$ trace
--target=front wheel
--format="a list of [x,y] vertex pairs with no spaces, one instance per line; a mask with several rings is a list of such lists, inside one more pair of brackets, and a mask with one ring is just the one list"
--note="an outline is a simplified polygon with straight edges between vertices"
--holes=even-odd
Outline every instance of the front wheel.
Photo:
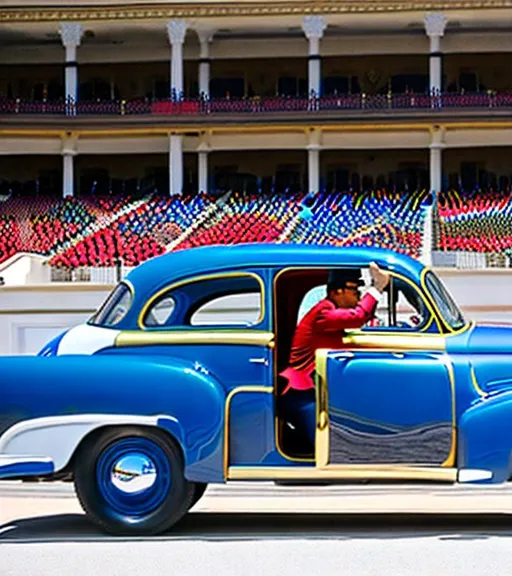
[[169,529],[181,519],[189,509],[195,493],[195,486],[184,479],[184,467],[182,455],[176,444],[164,431],[129,427],[108,429],[86,441],[77,454],[74,467],[75,487],[78,498],[86,513],[107,532],[118,535],[151,535],[161,533]]
[[195,485],[193,498],[191,504],[190,508],[193,508],[197,503],[203,496],[207,488],[208,484],[204,483],[196,483]]

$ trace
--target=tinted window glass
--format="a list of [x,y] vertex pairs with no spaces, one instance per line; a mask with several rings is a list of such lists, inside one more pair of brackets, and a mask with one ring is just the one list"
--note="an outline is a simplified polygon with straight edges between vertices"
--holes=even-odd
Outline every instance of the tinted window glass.
[[97,326],[108,327],[115,326],[125,315],[128,311],[130,307],[132,299],[132,294],[126,283],[120,283],[112,292],[98,312],[89,323]]
[[188,282],[168,291],[151,304],[143,319],[144,326],[166,328],[179,327],[220,326],[236,326],[243,327],[252,326],[261,322],[262,312],[262,293],[259,281],[256,277],[249,275],[237,275],[230,275]]
[[384,311],[382,325],[397,328],[401,330],[412,330],[419,329],[426,325],[431,318],[431,314],[426,305],[418,290],[407,282],[399,278],[393,277],[392,279],[391,290],[388,290],[383,297]]
[[461,312],[448,291],[440,280],[433,272],[428,271],[425,278],[426,285],[431,295],[447,324],[454,330],[460,329],[466,325],[466,322]]
[[168,323],[175,309],[175,302],[172,296],[166,296],[154,304],[149,311],[145,322],[147,326],[163,326]]
[[250,326],[257,323],[261,311],[260,302],[260,293],[237,294],[233,294],[224,296],[211,300],[199,308],[191,317],[191,325],[198,326],[223,324],[221,325],[227,325]]

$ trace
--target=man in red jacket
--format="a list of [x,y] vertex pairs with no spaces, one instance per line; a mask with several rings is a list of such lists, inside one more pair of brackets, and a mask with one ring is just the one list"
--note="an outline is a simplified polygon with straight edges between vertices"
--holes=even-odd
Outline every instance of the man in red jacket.
[[314,374],[315,368],[315,351],[322,348],[343,349],[342,339],[346,330],[360,328],[373,318],[380,296],[389,284],[389,274],[381,270],[375,263],[371,263],[369,269],[372,279],[372,285],[363,297],[360,296],[360,287],[365,285],[359,269],[341,269],[332,271],[329,275],[326,297],[308,311],[299,323],[294,334],[288,366],[280,375],[289,381],[284,391],[283,405],[285,418],[292,427],[301,429],[314,446],[316,422]]

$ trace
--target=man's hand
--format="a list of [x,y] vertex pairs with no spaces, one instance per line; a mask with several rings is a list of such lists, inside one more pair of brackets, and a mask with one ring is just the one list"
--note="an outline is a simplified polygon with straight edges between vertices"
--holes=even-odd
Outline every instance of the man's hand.
[[376,263],[372,262],[369,266],[369,270],[372,278],[374,287],[381,292],[383,292],[389,283],[390,279],[390,274],[380,269]]

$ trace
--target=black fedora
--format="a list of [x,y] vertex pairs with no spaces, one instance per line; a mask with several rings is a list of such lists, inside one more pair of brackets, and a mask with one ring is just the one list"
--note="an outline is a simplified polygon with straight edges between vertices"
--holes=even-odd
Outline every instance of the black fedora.
[[348,269],[334,269],[329,272],[328,281],[328,285],[329,289],[333,289],[344,288],[347,282],[355,283],[358,286],[364,286],[365,284],[361,274],[361,269],[346,268]]

